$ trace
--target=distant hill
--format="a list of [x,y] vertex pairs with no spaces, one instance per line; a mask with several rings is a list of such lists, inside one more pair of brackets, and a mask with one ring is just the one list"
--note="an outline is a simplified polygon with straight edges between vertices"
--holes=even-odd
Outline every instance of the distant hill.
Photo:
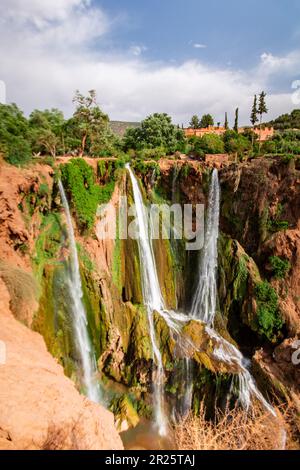
[[138,122],[115,121],[114,121],[110,121],[110,126],[113,132],[114,133],[120,137],[123,137],[125,133],[128,128],[135,128],[140,126],[140,123]]
[[272,125],[276,130],[297,129],[300,129],[300,109],[296,109],[289,114],[284,114],[280,116],[274,120],[269,122],[268,125]]

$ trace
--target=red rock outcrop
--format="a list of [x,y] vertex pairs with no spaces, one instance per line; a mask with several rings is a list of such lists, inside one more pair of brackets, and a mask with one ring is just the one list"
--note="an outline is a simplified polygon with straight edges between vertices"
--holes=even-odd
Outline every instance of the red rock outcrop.
[[78,393],[72,381],[65,377],[62,368],[47,351],[42,336],[30,330],[15,319],[9,309],[9,294],[2,280],[0,278],[0,340],[6,345],[6,363],[0,366],[0,449],[93,449],[123,449],[122,442],[115,428],[113,415],[101,406],[90,401]]

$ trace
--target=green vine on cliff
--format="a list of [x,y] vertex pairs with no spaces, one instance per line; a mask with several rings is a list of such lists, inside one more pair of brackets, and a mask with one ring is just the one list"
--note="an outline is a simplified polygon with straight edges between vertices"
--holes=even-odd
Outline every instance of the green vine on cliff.
[[258,330],[261,335],[266,337],[270,341],[275,343],[277,339],[284,322],[281,316],[280,311],[278,305],[278,298],[277,294],[275,290],[266,280],[257,284],[255,290],[255,295],[257,303],[257,308]]

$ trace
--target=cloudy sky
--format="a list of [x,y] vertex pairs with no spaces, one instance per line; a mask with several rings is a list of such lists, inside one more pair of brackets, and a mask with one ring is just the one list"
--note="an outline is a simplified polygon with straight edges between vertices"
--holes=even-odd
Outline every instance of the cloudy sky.
[[265,89],[268,93],[269,119],[297,107],[292,99],[292,83],[300,78],[300,0],[294,0],[213,0],[143,0],[0,0],[0,79],[6,83],[7,102],[15,102],[28,114],[34,108],[60,107],[68,117],[73,112],[72,95],[77,88],[83,92],[96,88],[99,102],[112,119],[137,121],[154,112],[169,112],[176,123],[187,123],[192,114],[212,113],[217,121],[224,122],[224,111],[233,121],[234,109],[239,106],[242,124],[248,123],[253,94]]

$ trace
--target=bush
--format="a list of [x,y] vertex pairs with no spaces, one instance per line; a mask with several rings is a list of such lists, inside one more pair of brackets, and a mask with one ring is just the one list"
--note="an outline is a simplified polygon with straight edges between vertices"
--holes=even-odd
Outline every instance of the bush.
[[[290,432],[289,421],[284,419],[279,413],[277,418],[270,417],[270,415],[267,411],[263,410],[256,404],[252,407],[251,413],[246,413],[243,409],[236,407],[232,410],[226,408],[225,412],[216,411],[216,419],[212,420],[207,420],[205,405],[201,402],[199,416],[194,416],[191,414],[186,418],[181,420],[175,427],[175,440],[177,449],[188,451],[203,450],[263,450],[282,449],[282,436],[286,428]],[[287,435],[293,446],[292,434]]]
[[96,185],[93,170],[83,159],[72,159],[67,165],[61,165],[62,182],[67,192],[71,198],[72,205],[76,213],[78,223],[81,230],[89,230],[93,227],[95,219],[97,207],[101,199],[101,191],[100,186]]
[[198,137],[194,137],[188,140],[191,146],[191,153],[194,153],[201,157],[205,154],[215,154],[224,153],[224,144],[222,138],[217,135],[213,134],[207,134],[200,138]]
[[257,308],[258,330],[259,334],[266,337],[269,341],[274,342],[277,340],[278,334],[283,325],[283,320],[280,314],[278,303],[278,297],[276,292],[272,286],[268,282],[264,281],[256,285],[255,291],[255,295],[257,302]]
[[143,149],[136,152],[136,157],[140,159],[149,160],[158,160],[161,158],[166,156],[166,152],[165,148],[161,147],[155,147],[157,148],[149,149]]
[[270,264],[272,268],[272,272],[273,272],[275,278],[280,279],[284,279],[286,276],[291,267],[291,266],[288,260],[275,256],[271,256],[269,259]]

